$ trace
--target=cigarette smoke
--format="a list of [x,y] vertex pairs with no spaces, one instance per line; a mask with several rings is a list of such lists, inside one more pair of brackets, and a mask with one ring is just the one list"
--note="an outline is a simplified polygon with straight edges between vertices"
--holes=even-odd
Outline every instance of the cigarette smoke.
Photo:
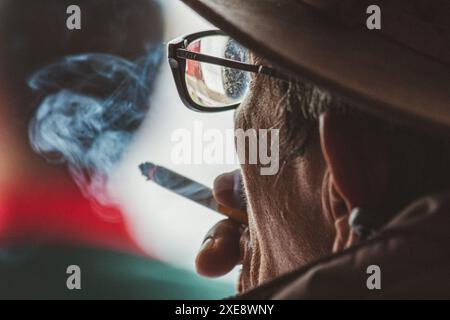
[[33,149],[52,163],[66,163],[71,174],[85,196],[95,200],[102,205],[113,205],[114,201],[108,195],[107,186],[114,167],[121,158],[133,135],[143,120],[150,106],[149,100],[158,71],[162,55],[162,45],[156,45],[147,47],[147,53],[143,58],[133,61],[109,54],[84,54],[67,57],[35,73],[29,80],[28,85],[42,97],[37,111],[29,126],[29,137]]

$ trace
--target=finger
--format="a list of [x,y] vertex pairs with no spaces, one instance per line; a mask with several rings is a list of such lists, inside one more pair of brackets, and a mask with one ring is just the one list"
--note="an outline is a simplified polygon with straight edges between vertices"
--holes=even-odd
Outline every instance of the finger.
[[216,201],[225,206],[233,209],[242,210],[246,210],[246,204],[244,192],[242,184],[242,179],[240,169],[232,172],[226,173],[219,176],[215,179],[213,191]]
[[240,238],[244,229],[241,224],[229,219],[228,220],[224,220],[215,225],[208,233],[198,254],[196,260],[196,268],[198,273],[204,276],[211,277],[216,277],[224,275],[231,271],[241,260],[240,253]]

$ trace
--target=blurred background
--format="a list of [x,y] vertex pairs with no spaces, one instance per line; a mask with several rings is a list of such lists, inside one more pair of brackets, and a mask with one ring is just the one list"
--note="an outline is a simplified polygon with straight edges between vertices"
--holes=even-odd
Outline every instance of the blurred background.
[[[195,256],[207,231],[223,217],[214,212],[180,197],[144,179],[137,168],[140,163],[150,161],[166,167],[211,187],[215,177],[222,173],[236,169],[236,165],[218,165],[196,164],[174,165],[171,159],[171,149],[176,144],[170,140],[174,130],[182,128],[193,131],[194,121],[200,121],[205,129],[219,129],[225,134],[226,129],[233,129],[233,112],[210,114],[196,113],[186,108],[181,102],[166,58],[164,57],[161,71],[152,99],[152,106],[146,118],[116,171],[111,186],[112,192],[122,205],[131,231],[140,245],[147,251],[172,264],[193,270]],[[166,19],[165,42],[169,41],[182,35],[215,28],[178,0],[165,0],[163,6]],[[236,272],[223,279],[234,283],[236,280]],[[233,148],[223,152],[235,152]]]
[[[205,284],[218,297],[233,294],[238,270],[220,279],[203,279],[193,276],[195,256],[207,231],[223,217],[217,213],[187,200],[146,180],[139,170],[139,164],[149,161],[168,168],[211,187],[216,176],[237,168],[237,164],[174,164],[170,155],[177,142],[172,140],[173,131],[181,129],[193,131],[194,123],[202,123],[204,130],[214,129],[224,133],[233,128],[233,113],[203,114],[188,110],[181,102],[168,65],[165,48],[168,41],[179,36],[213,28],[178,0],[41,0],[0,0],[0,278],[0,297],[11,292],[24,293],[18,282],[19,278],[27,289],[32,281],[36,281],[36,296],[42,297],[42,289],[50,288],[50,271],[77,257],[89,263],[95,262],[113,266],[107,252],[94,250],[112,250],[123,266],[140,266],[149,273],[126,267],[122,270],[125,275],[136,277],[129,281],[123,278],[123,285],[143,283],[143,292],[139,287],[135,293],[149,297],[145,280],[153,282],[154,293],[160,292],[158,286],[171,287],[174,291],[167,291],[165,297],[187,297],[190,293],[172,285],[176,278],[185,280],[192,275],[192,282],[184,281],[183,288],[197,287],[197,292],[204,292],[197,283]],[[82,31],[68,31],[66,27],[66,7],[74,3],[80,4],[82,15]],[[102,274],[91,282],[103,295],[113,291],[120,294],[120,275],[111,275],[112,283],[99,285]],[[22,267],[17,266],[15,257],[18,246],[26,249],[28,261],[21,255]],[[60,274],[53,280],[55,296],[60,297]],[[233,144],[227,144],[223,154],[234,153]],[[84,248],[69,255],[74,245]],[[120,253],[133,254],[130,262]],[[53,246],[62,246],[62,255],[59,249],[54,251]],[[33,279],[24,278],[28,273]]]

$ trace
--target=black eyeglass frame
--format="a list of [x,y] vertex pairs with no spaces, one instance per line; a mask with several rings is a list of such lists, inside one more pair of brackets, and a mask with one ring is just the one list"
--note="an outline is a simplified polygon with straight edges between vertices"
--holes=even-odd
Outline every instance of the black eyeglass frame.
[[212,113],[233,110],[239,107],[240,103],[223,107],[205,107],[200,105],[193,101],[187,88],[185,73],[186,71],[186,60],[192,60],[236,69],[253,73],[266,75],[272,77],[282,80],[289,81],[291,78],[277,69],[262,65],[255,65],[228,59],[220,58],[195,52],[189,51],[186,48],[193,42],[204,37],[218,35],[226,35],[222,30],[210,30],[192,34],[179,38],[173,40],[168,43],[168,59],[179,95],[185,106],[194,111]]

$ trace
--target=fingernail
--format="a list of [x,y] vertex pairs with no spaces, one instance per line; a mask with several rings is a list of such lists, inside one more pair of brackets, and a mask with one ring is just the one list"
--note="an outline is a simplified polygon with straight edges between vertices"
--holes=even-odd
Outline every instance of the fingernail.
[[241,176],[239,171],[234,171],[232,172],[223,174],[217,177],[214,182],[213,192],[216,200],[223,205],[236,209],[245,209],[245,203],[243,200],[243,192],[241,182]]
[[202,245],[200,249],[200,251],[208,250],[212,248],[214,244],[214,242],[215,242],[213,238],[210,237],[206,239],[205,240]]

